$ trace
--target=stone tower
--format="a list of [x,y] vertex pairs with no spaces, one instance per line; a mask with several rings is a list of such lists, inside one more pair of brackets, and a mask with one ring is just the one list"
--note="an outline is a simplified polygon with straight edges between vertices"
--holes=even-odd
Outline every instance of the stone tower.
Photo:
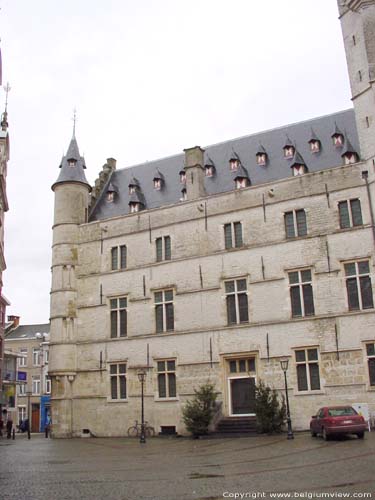
[[365,161],[375,157],[375,144],[373,139],[375,132],[375,0],[338,0],[338,4],[347,60],[352,95],[361,150],[361,159]]
[[87,221],[90,186],[87,181],[84,173],[85,165],[84,158],[80,156],[77,141],[73,134],[67,153],[62,159],[60,166],[61,171],[57,180],[52,186],[55,195],[52,258],[51,315],[51,341],[49,369],[52,380],[52,418],[55,437],[71,437],[72,403],[77,366],[76,351],[75,347],[77,324],[77,296],[76,273],[78,258],[79,225]]

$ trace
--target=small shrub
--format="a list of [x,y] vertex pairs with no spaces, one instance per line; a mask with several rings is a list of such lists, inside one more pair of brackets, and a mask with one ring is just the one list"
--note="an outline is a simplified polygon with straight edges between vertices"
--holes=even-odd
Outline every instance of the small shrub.
[[286,417],[286,409],[284,396],[282,395],[280,400],[277,392],[266,385],[263,381],[259,381],[259,383],[256,387],[255,392],[255,396],[256,400],[255,407],[257,423],[257,430],[261,433],[266,433],[281,432],[283,424],[285,423]]
[[182,411],[183,416],[183,420],[188,431],[193,434],[194,437],[201,435],[207,434],[209,425],[214,415],[216,398],[218,394],[215,390],[214,385],[210,383],[206,383],[199,388],[198,390],[194,389],[195,394],[194,398],[186,403]]

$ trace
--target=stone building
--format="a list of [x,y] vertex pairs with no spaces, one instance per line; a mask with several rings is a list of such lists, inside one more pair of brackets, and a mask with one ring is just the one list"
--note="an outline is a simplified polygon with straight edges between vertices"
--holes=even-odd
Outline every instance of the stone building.
[[50,406],[49,402],[51,390],[51,383],[48,373],[49,343],[49,335],[50,327],[49,323],[45,324],[20,325],[20,316],[8,316],[5,335],[5,349],[11,354],[18,357],[17,362],[15,380],[15,391],[13,405],[7,410],[12,412],[15,425],[29,417],[31,425],[31,432],[43,431],[46,419]]
[[145,403],[146,418],[158,432],[185,432],[180,409],[200,385],[208,381],[215,383],[221,405],[214,420],[254,416],[254,386],[260,379],[280,391],[285,388],[280,360],[287,357],[291,412],[295,429],[306,429],[311,415],[323,404],[364,403],[375,413],[374,254],[375,243],[374,206],[375,137],[374,132],[375,0],[349,0],[339,5],[354,104],[353,109],[206,147],[191,147],[182,154],[119,170],[114,159],[108,159],[93,188],[87,182],[84,171],[86,167],[74,136],[60,166],[60,175],[52,187],[55,197],[52,268],[50,372],[52,379],[52,418],[55,437],[80,435],[84,428],[103,436],[122,436],[140,413],[140,384],[137,377],[138,370],[146,370]]

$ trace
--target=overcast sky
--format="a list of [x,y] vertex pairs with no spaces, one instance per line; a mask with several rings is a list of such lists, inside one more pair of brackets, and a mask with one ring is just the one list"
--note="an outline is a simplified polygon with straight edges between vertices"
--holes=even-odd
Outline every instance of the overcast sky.
[[[21,324],[49,322],[49,305],[53,196],[50,186],[57,179],[59,162],[71,139],[73,108],[77,107],[76,135],[80,149],[86,160],[88,181],[93,183],[107,157],[115,157],[120,168],[182,152],[184,148],[196,145],[204,146],[275,127],[331,113],[351,107],[349,84],[336,0],[270,0],[264,1],[242,0],[1,0],[0,29],[3,63],[3,84],[9,81],[12,88],[9,95],[9,128],[11,148],[7,186],[10,209],[6,215],[4,293],[11,303],[6,313],[21,316]],[[0,94],[1,109],[4,109],[5,93]]]

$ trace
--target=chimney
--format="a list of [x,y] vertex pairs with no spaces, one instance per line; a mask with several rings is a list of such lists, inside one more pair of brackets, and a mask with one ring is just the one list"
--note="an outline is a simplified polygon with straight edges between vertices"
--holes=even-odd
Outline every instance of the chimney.
[[8,315],[7,318],[8,318],[8,322],[12,322],[13,323],[12,327],[14,328],[17,328],[19,325],[20,320],[20,316],[10,315]]
[[204,168],[204,150],[198,146],[184,150],[185,154],[186,187],[187,199],[192,200],[206,196],[204,184],[205,173]]

